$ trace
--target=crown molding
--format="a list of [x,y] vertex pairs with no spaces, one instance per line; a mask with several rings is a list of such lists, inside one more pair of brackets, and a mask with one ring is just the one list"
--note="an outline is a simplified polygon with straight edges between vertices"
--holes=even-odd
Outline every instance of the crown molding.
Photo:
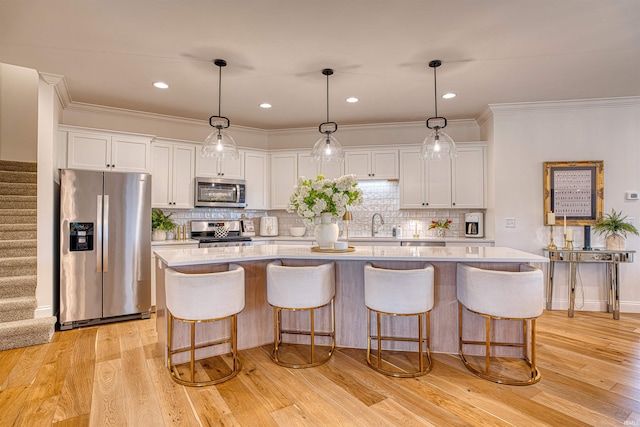
[[[167,115],[113,107],[103,106],[92,104],[77,102],[72,102],[64,109],[72,112],[87,113],[122,118],[130,118],[140,120],[157,122],[158,121],[173,123],[181,125],[194,126],[204,126],[209,127],[208,121]],[[236,129],[242,129],[243,131],[264,134],[265,130],[244,126],[232,125],[231,128]]]
[[[339,129],[347,129],[358,130],[369,129],[380,130],[387,129],[392,130],[396,129],[419,128],[425,128],[425,121],[410,122],[375,123],[363,124],[359,124],[339,125]],[[265,130],[268,134],[281,134],[307,132],[312,131],[317,132],[317,126],[312,127],[289,128]],[[476,119],[458,119],[456,120],[448,120],[448,124],[462,127],[465,126],[476,126]]]
[[546,111],[569,110],[581,110],[599,108],[638,106],[640,105],[640,96],[632,96],[630,97],[604,98],[596,99],[567,100],[557,101],[531,102],[500,104],[489,104],[488,108],[495,116],[511,114],[526,111]]
[[54,88],[63,108],[65,108],[73,102],[64,76],[49,73],[39,72],[39,75],[41,79]]

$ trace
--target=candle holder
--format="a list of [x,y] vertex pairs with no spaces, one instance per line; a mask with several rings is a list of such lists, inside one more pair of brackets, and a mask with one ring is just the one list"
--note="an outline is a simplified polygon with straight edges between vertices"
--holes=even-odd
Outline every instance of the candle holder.
[[567,239],[567,235],[568,234],[564,233],[564,245],[563,249],[568,250],[573,250],[573,240],[569,240]]
[[548,246],[547,245],[547,249],[554,250],[558,249],[554,242],[553,225],[550,225],[550,242]]

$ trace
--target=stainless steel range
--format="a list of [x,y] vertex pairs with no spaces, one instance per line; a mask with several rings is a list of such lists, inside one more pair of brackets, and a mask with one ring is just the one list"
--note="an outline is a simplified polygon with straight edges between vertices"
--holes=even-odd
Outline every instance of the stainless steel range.
[[191,237],[199,241],[199,248],[216,247],[243,246],[252,246],[252,241],[251,237],[243,236],[241,232],[240,220],[195,220],[191,222]]

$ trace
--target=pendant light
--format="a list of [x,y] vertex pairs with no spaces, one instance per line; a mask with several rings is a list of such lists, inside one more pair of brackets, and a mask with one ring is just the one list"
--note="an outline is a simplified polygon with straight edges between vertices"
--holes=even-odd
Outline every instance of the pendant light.
[[442,131],[447,125],[447,119],[444,117],[439,117],[437,107],[437,88],[436,69],[443,63],[439,60],[431,60],[428,65],[434,70],[434,90],[435,116],[426,120],[426,127],[432,130],[430,134],[423,142],[421,150],[421,155],[424,160],[452,158],[457,157],[457,151],[454,140],[446,133]]
[[338,130],[338,124],[329,120],[329,76],[333,74],[333,69],[327,68],[322,70],[322,74],[326,76],[327,94],[327,118],[326,122],[320,124],[318,129],[323,135],[315,144],[311,153],[312,160],[322,162],[336,161],[340,162],[344,160],[344,153],[340,143],[337,140],[332,134]]
[[225,131],[230,125],[230,121],[227,117],[221,116],[221,71],[228,63],[222,59],[216,59],[212,62],[219,67],[218,102],[218,115],[210,116],[209,123],[214,129],[207,137],[202,145],[200,153],[202,157],[207,158],[217,157],[219,159],[230,158],[239,159],[239,153],[235,142],[231,136]]

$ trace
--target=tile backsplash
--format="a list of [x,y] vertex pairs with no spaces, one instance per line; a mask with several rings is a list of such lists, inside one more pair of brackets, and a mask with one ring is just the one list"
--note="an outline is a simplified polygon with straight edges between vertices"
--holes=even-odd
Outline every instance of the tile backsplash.
[[[391,237],[394,226],[402,228],[403,237],[412,237],[415,231],[415,220],[418,225],[418,234],[422,237],[430,237],[435,235],[434,230],[427,230],[431,221],[451,219],[450,229],[445,232],[447,237],[464,237],[464,214],[471,211],[455,209],[405,209],[399,210],[399,183],[395,181],[376,181],[359,181],[359,186],[363,191],[363,204],[359,206],[353,206],[349,208],[354,218],[349,224],[349,236],[354,237],[371,237],[372,216],[378,212],[384,220],[383,226],[378,225],[380,220],[376,218],[377,237]],[[252,210],[208,208],[199,208],[188,210],[178,210],[164,209],[165,213],[173,212],[172,218],[180,225],[189,223],[191,219],[238,219],[243,213],[248,218],[257,218],[269,215],[278,217],[279,225],[279,236],[285,236],[290,235],[289,227],[294,226],[304,225],[302,220],[296,213],[289,213],[284,210]],[[343,220],[338,222],[341,232],[344,232],[345,225]],[[313,230],[310,225],[305,236],[313,236]],[[255,220],[255,227],[259,228],[259,221]]]

